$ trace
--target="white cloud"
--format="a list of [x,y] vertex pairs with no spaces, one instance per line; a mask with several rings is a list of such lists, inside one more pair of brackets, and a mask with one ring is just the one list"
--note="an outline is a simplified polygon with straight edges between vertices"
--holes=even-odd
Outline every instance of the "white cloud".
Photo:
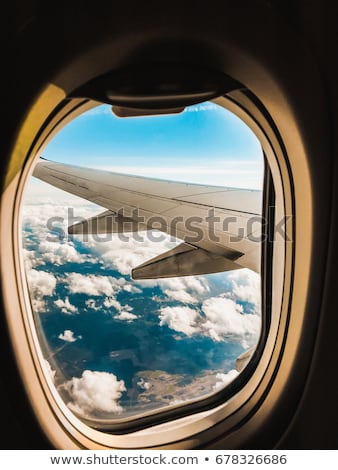
[[42,299],[32,298],[31,297],[31,302],[32,308],[34,312],[39,313],[45,312],[48,310],[47,306],[46,301]]
[[251,303],[254,307],[254,313],[260,314],[261,310],[261,297],[260,274],[254,272],[248,269],[243,269],[229,273],[228,278],[231,283],[231,296],[233,299]]
[[195,304],[199,302],[208,295],[210,288],[207,279],[202,276],[188,276],[184,277],[178,277],[163,279],[156,279],[137,281],[137,284],[144,288],[148,288],[157,286],[160,287],[163,293],[171,300],[175,300],[187,304]]
[[56,284],[56,279],[53,274],[38,270],[34,269],[27,270],[27,280],[30,293],[33,310],[36,312],[42,312],[46,310],[46,303],[43,297],[53,295],[55,290]]
[[72,293],[80,293],[85,294],[91,296],[111,296],[115,293],[120,291],[126,281],[122,278],[118,279],[111,276],[93,275],[85,275],[78,273],[69,273],[66,278],[66,283],[68,286],[68,290]]
[[123,320],[132,320],[138,317],[132,313],[130,317],[127,317],[128,312],[132,311],[134,308],[127,304],[123,305],[113,296],[108,296],[103,301],[99,299],[95,300],[96,299],[89,299],[85,301],[85,305],[89,308],[96,311],[102,310],[104,306],[107,309],[111,309],[118,310],[119,314],[123,313],[123,316],[117,315],[113,317],[115,318]]
[[[80,254],[75,248],[72,240],[68,238],[67,231],[67,226],[77,221],[76,218],[80,216],[86,218],[98,213],[102,208],[94,204],[68,194],[40,181],[37,181],[33,178],[27,188],[25,202],[22,209],[22,222],[24,241],[25,246],[32,244],[31,235],[33,232],[35,241],[37,238],[38,248],[33,251],[24,250],[26,269],[29,269],[47,262],[59,265],[69,262],[80,263],[91,259],[88,255]],[[32,188],[37,185],[41,185],[42,191],[42,195],[31,199],[33,203],[29,203]],[[54,189],[57,194],[55,198],[52,195]],[[36,202],[41,200],[45,202]]]
[[112,307],[118,311],[120,311],[122,310],[122,306],[120,302],[115,298],[111,296],[112,297],[108,297],[103,301],[103,305],[107,308],[111,308]]
[[116,269],[122,274],[129,275],[132,269],[146,261],[174,247],[178,244],[172,241],[169,235],[161,233],[162,240],[155,242],[151,240],[146,232],[137,232],[138,239],[135,239],[134,234],[112,234],[110,240],[106,242],[95,241],[92,237],[88,242],[88,246],[94,255],[98,257],[100,261],[107,267]]
[[74,342],[78,339],[74,337],[74,332],[70,330],[66,330],[58,336],[58,338],[64,341],[69,342]]
[[[26,193],[22,210],[22,221],[23,227],[28,226],[31,228],[41,227],[45,233],[49,232],[51,228],[58,227],[62,227],[66,233],[68,225],[76,222],[76,217],[88,218],[102,211],[102,207],[78,197],[77,197],[34,178],[32,178],[28,184],[26,189]],[[34,189],[38,189],[37,193],[39,196],[34,195]]]
[[242,306],[238,304],[231,299],[220,296],[210,298],[204,301],[201,308],[201,312],[197,309],[185,306],[165,307],[160,308],[159,317],[161,326],[166,325],[173,330],[190,336],[197,334],[208,336],[215,341],[222,341],[226,339],[240,341],[243,347],[247,347],[253,345],[258,338],[260,330],[260,320],[259,316],[252,314],[244,314]]
[[218,390],[226,386],[230,383],[238,376],[239,372],[233,369],[226,373],[217,373],[216,376],[216,383],[213,387],[213,390]]
[[36,252],[38,256],[44,263],[46,262],[51,263],[57,265],[62,265],[69,262],[78,263],[82,263],[87,260],[87,255],[82,255],[75,249],[74,245],[70,242],[58,242],[42,241],[39,246]]
[[174,307],[164,307],[160,309],[160,326],[166,325],[170,328],[178,332],[182,332],[188,336],[191,336],[195,333],[199,332],[199,329],[197,325],[199,314],[196,310],[186,306],[176,306]]
[[97,306],[96,300],[92,299],[89,299],[85,301],[85,305],[89,308],[96,311],[100,310],[101,307],[98,304]]
[[123,286],[123,290],[130,293],[142,293],[142,290],[135,286],[131,284],[127,284]]
[[67,406],[75,412],[85,416],[92,415],[96,413],[121,413],[123,409],[118,402],[122,394],[126,389],[123,379],[119,381],[113,373],[85,370],[80,378],[75,377],[64,383],[59,389],[67,391],[70,399]]
[[52,381],[54,382],[56,371],[52,369],[51,365],[50,364],[47,360],[44,360],[44,362],[47,374],[51,377]]
[[127,311],[122,311],[121,313],[113,317],[116,319],[122,320],[130,322],[133,321],[138,318],[137,315],[131,313]]
[[163,291],[167,296],[169,299],[178,301],[182,303],[189,304],[193,304],[198,302],[198,299],[197,299],[190,294],[184,290],[173,290],[167,289]]
[[35,250],[31,250],[23,249],[23,255],[24,263],[26,271],[28,271],[40,265],[44,264],[42,260],[37,257],[36,252]]
[[202,297],[206,295],[209,291],[209,287],[207,282],[205,278],[201,277],[195,277],[189,276],[180,278],[180,277],[165,279],[161,279],[157,280],[157,285],[159,285],[164,293],[169,299],[176,300],[183,303],[190,304],[198,303]]
[[[118,312],[127,314],[127,313],[132,311],[133,309],[134,308],[127,304],[123,305],[116,299],[113,297],[108,297],[104,300],[103,304],[105,307],[110,309],[112,307],[118,311]],[[118,316],[113,317],[116,318],[122,319],[127,319],[127,317],[126,316],[122,317]],[[133,315],[129,317],[130,320],[138,317],[135,315]]]
[[220,341],[226,338],[239,339],[242,343],[245,348],[257,339],[260,331],[260,319],[257,315],[251,314],[243,314],[243,308],[231,299],[223,297],[213,297],[203,302],[202,309],[205,315],[205,320],[202,325],[203,330],[215,341]]
[[53,294],[56,286],[56,279],[54,275],[50,273],[43,271],[32,269],[27,272],[27,276],[30,289],[33,296],[40,298],[45,296],[49,296]]
[[58,299],[53,303],[59,308],[60,308],[62,313],[67,314],[78,313],[78,308],[72,304],[70,302],[68,297],[65,297],[65,300],[59,299]]

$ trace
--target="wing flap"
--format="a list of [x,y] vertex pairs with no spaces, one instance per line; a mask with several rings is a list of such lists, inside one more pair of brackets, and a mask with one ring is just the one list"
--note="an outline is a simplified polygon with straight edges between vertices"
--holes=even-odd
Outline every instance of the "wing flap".
[[223,256],[215,255],[204,250],[185,243],[183,243],[172,249],[140,265],[132,270],[132,277],[134,280],[163,278],[183,276],[201,275],[205,274],[228,271],[241,268],[241,267],[233,261]]

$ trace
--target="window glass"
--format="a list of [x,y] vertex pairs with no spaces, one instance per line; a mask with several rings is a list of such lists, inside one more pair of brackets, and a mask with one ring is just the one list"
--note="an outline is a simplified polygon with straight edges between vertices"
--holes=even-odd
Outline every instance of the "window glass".
[[[86,171],[96,203],[60,189],[33,176],[27,184],[22,212],[23,249],[26,275],[34,318],[47,372],[51,375],[56,389],[68,407],[77,415],[84,418],[113,420],[201,398],[220,390],[237,377],[242,366],[238,358],[244,353],[255,349],[261,329],[260,282],[260,224],[264,162],[261,146],[252,131],[235,115],[215,103],[209,102],[188,107],[182,114],[144,117],[120,118],[113,115],[109,106],[102,105],[83,114],[64,127],[47,146],[42,157],[48,161],[116,173],[113,190],[92,171]],[[115,233],[99,233],[69,234],[68,227],[107,211],[107,200],[114,200],[115,206],[126,219]],[[187,225],[190,229],[181,255],[179,248],[166,264],[158,260],[143,270],[136,267],[181,246]],[[130,222],[131,212],[135,208],[143,219],[138,226]],[[72,183],[86,189],[81,177]],[[135,175],[143,178],[127,179],[122,175]],[[170,216],[170,230],[162,230],[168,222]]]

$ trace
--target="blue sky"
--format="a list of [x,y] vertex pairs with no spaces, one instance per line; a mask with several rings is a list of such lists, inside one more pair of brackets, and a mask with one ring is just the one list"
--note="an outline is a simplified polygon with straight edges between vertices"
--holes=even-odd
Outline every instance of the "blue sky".
[[[42,155],[49,160],[125,173],[180,181],[255,189],[261,189],[263,176],[263,159],[260,143],[251,130],[237,117],[229,111],[213,103],[204,103],[186,108],[185,112],[178,115],[155,116],[136,118],[119,118],[114,115],[108,105],[103,105],[83,114],[64,127],[47,146]],[[34,181],[30,189],[34,194],[45,193],[46,187],[43,183]]]

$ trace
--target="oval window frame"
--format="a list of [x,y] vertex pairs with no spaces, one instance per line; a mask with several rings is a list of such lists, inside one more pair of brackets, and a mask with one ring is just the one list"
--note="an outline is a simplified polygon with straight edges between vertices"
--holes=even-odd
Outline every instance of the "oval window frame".
[[[34,410],[45,432],[56,446],[63,448],[78,447],[93,448],[152,448],[171,443],[176,445],[180,442],[193,447],[197,443],[190,439],[191,434],[203,435],[211,428],[227,418],[229,430],[241,416],[246,404],[260,386],[264,386],[273,351],[280,335],[284,336],[288,318],[288,309],[280,307],[288,304],[288,295],[292,278],[293,248],[282,242],[274,248],[273,277],[278,279],[278,289],[274,289],[273,309],[269,336],[256,371],[240,392],[225,403],[214,408],[185,417],[173,418],[169,422],[123,435],[102,433],[87,426],[73,415],[53,392],[39,351],[31,313],[27,307],[29,303],[29,296],[24,280],[20,241],[16,235],[19,231],[21,198],[25,182],[32,172],[32,163],[35,157],[62,126],[81,113],[97,105],[98,103],[75,99],[64,103],[62,91],[50,85],[32,109],[33,116],[28,116],[20,132],[28,135],[27,144],[35,131],[27,127],[36,113],[42,109],[40,122],[37,127],[33,144],[27,152],[27,160],[22,172],[11,183],[12,192],[8,197],[14,210],[11,252],[14,258],[14,269],[7,281],[7,289],[11,279],[15,278],[18,288],[18,298],[8,300],[7,313],[15,308],[21,314],[16,318],[21,324],[20,335],[15,330],[15,316],[9,316],[8,320],[19,367]],[[243,91],[235,91],[224,97],[215,100],[242,119],[259,138],[270,167],[277,196],[275,217],[278,220],[286,214],[293,214],[293,195],[291,179],[285,152],[273,126],[254,100]],[[55,106],[54,111],[45,119],[46,101]],[[286,229],[290,239],[293,239],[294,228],[291,220]],[[51,431],[51,421],[56,422],[60,432]],[[280,268],[285,262],[285,269]],[[283,339],[279,339],[281,347]]]

